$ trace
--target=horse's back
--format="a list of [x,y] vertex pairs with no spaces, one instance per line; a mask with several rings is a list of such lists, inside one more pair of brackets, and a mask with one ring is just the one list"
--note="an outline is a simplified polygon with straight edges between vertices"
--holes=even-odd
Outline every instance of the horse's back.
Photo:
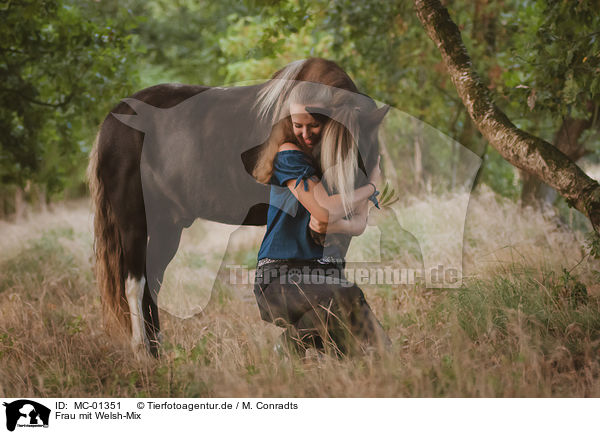
[[[122,161],[133,158],[133,163],[139,164],[144,134],[120,122],[113,114],[134,115],[135,111],[126,102],[120,101],[108,114],[101,125],[98,145],[98,156],[100,165],[106,157],[112,160],[117,157]],[[175,84],[159,84],[134,93],[131,98],[141,101],[157,108],[170,108],[208,89],[210,87]]]
[[268,136],[268,130],[259,127],[253,108],[259,86],[228,88],[212,88],[201,86],[162,84],[141,90],[118,104],[104,120],[97,142],[98,176],[117,212],[119,221],[141,220],[149,212],[161,218],[187,226],[197,217],[232,224],[266,224],[266,206],[255,206],[268,200],[264,186],[256,185],[250,174],[257,157],[258,147]]
[[[145,230],[146,223],[140,169],[140,163],[144,137],[144,133],[126,125],[112,114],[134,115],[137,113],[126,103],[121,100],[106,117],[101,125],[97,140],[95,153],[93,158],[97,158],[95,175],[105,191],[106,198],[117,215],[117,221],[121,227],[125,225],[135,225]],[[158,108],[170,108],[208,89],[209,87],[174,84],[160,84],[139,91],[132,95],[132,98]]]
[[[170,108],[206,90],[211,88],[207,86],[190,85],[170,83],[160,84],[143,89],[133,94],[130,98],[138,99],[158,108]],[[116,109],[120,108],[121,106],[128,107],[127,105],[121,102]],[[121,113],[121,111],[112,110],[116,113]]]

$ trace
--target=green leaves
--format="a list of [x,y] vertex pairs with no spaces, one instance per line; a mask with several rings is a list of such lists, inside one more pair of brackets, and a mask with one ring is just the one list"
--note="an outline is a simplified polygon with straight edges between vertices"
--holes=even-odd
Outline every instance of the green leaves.
[[[589,115],[587,106],[590,101],[600,101],[600,90],[593,85],[595,79],[598,75],[600,44],[598,32],[600,25],[600,16],[595,12],[592,2],[549,2],[538,0],[533,2],[515,5],[513,18],[519,25],[519,30],[510,35],[509,43],[515,47],[515,53],[521,60],[518,70],[521,75],[519,82],[537,89],[535,108],[542,116],[560,117],[569,114],[573,117]],[[503,74],[507,85],[506,95],[516,99],[525,108],[529,95],[514,90],[515,79],[511,71]]]
[[589,251],[589,255],[593,258],[600,259],[600,236],[593,231],[586,234],[586,246]]
[[136,51],[134,40],[127,32],[133,17],[105,19],[89,5],[67,0],[48,0],[40,2],[28,1],[10,3],[0,10],[0,18],[3,23],[0,33],[0,123],[1,134],[0,183],[23,185],[29,181],[48,187],[49,192],[61,191],[72,182],[83,182],[81,175],[87,159],[85,142],[92,142],[95,128],[114,102],[126,95],[135,87],[137,66],[132,60]]
[[388,207],[397,202],[400,199],[394,189],[388,181],[386,183],[378,199],[380,208]]

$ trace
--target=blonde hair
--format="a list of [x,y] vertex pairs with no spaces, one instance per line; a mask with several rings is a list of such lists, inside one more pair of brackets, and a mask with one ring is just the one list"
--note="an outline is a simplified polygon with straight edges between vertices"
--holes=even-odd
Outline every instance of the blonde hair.
[[343,105],[336,110],[336,120],[332,119],[325,126],[322,134],[320,159],[323,177],[331,192],[340,194],[345,213],[347,216],[352,212],[351,205],[354,194],[355,177],[358,165],[358,112],[355,108],[348,105]]
[[[291,82],[295,84],[288,92],[288,98],[282,104],[284,105],[278,109],[279,113],[283,118],[277,120],[267,141],[263,146],[258,158],[257,163],[253,171],[253,176],[260,182],[265,184],[269,182],[272,176],[274,159],[278,151],[280,145],[286,142],[298,143],[293,132],[290,111],[291,104],[310,105],[325,107],[331,104],[332,96],[332,90],[327,86],[309,82]],[[329,120],[324,123],[324,129],[330,122]]]
[[[354,191],[355,176],[358,164],[358,110],[354,106],[348,91],[343,91],[318,83],[279,79],[275,87],[262,91],[257,106],[260,116],[267,116],[272,113],[274,125],[271,134],[260,152],[257,163],[253,171],[253,176],[260,182],[266,184],[271,180],[274,160],[280,145],[286,142],[298,143],[291,127],[290,104],[321,107],[334,113],[334,118],[330,116],[324,124],[322,129],[319,161],[325,182],[331,194],[335,193],[340,194],[345,213],[350,215]],[[277,107],[266,108],[267,102]],[[281,75],[289,77],[293,73],[285,73]],[[286,99],[281,98],[282,93],[287,95]],[[293,65],[293,70],[297,70],[298,65]],[[274,91],[282,92],[277,96]]]

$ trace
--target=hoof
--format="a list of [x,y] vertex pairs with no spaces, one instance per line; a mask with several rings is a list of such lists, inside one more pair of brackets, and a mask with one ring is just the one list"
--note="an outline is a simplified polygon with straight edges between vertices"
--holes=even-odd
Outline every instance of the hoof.
[[131,344],[131,348],[137,359],[146,359],[150,356],[153,355],[150,343],[144,339],[143,341],[135,339],[132,339]]

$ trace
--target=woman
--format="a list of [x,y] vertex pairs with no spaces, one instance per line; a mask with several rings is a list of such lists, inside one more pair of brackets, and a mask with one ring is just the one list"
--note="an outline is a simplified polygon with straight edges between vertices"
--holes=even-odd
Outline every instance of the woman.
[[[255,287],[254,291],[262,318],[287,329],[283,335],[285,346],[302,354],[309,345],[323,350],[331,347],[337,354],[347,354],[359,349],[361,345],[380,347],[388,345],[389,340],[371,310],[361,290],[344,279],[343,272],[344,263],[343,252],[333,252],[331,256],[324,256],[323,246],[310,235],[309,227],[319,233],[342,233],[358,235],[365,230],[368,212],[368,200],[376,195],[380,174],[378,163],[369,178],[369,183],[357,189],[353,189],[358,157],[354,141],[357,125],[355,109],[337,100],[330,87],[301,82],[293,88],[287,101],[288,116],[276,125],[260,156],[253,174],[260,182],[271,184],[270,203],[266,233],[259,251]],[[328,118],[332,104],[339,107],[337,121]]]

